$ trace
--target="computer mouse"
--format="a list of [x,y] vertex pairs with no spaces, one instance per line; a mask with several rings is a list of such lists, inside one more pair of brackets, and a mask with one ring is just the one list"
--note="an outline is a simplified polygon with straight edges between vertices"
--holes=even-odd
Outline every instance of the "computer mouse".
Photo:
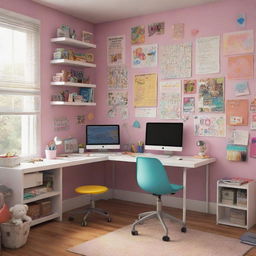
[[178,157],[177,160],[183,160],[183,158],[182,157]]

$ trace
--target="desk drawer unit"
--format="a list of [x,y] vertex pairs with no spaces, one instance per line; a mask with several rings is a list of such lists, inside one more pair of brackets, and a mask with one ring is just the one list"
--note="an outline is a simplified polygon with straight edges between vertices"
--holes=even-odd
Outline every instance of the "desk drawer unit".
[[42,172],[36,172],[34,173],[25,174],[24,177],[24,189],[33,187],[42,185],[43,183],[43,176]]

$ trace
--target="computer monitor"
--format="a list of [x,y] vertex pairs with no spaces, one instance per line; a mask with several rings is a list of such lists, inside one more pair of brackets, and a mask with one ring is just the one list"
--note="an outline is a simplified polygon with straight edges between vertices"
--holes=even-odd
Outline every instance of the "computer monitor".
[[183,123],[162,123],[156,122],[154,123],[146,123],[146,128],[145,149],[147,150],[151,150],[174,151],[182,151],[183,141]]
[[115,149],[120,149],[120,138],[119,125],[87,125],[86,128],[86,149],[96,149],[100,150]]

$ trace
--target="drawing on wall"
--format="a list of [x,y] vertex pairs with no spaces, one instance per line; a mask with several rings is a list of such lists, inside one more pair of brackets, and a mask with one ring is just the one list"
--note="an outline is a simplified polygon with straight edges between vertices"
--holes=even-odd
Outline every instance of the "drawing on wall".
[[147,45],[133,46],[132,49],[132,67],[136,68],[145,67],[153,67],[157,66],[157,44],[153,44],[151,45]]
[[181,117],[181,80],[169,80],[165,81],[161,81],[160,84],[160,88],[159,107],[159,115],[161,119],[180,119]]
[[127,89],[128,87],[128,72],[126,67],[124,66],[119,66],[117,67],[108,67],[108,79],[107,81],[108,85],[108,89]]
[[76,119],[77,117],[77,124],[79,124],[84,125],[85,123],[85,115],[77,115]]
[[245,27],[246,23],[246,14],[238,14],[236,20],[237,25],[240,27]]
[[206,136],[225,137],[226,135],[226,123],[225,116],[224,114],[221,114],[217,115],[213,115],[207,116],[203,115],[195,116],[194,119],[194,135],[197,136]]
[[151,36],[155,34],[158,35],[164,34],[165,23],[164,22],[161,22],[157,23],[153,23],[148,25],[148,35]]
[[196,58],[195,56],[196,64],[196,74],[208,74],[219,73],[220,71],[220,61],[219,57],[220,47],[220,36],[213,36],[211,37],[206,37],[198,38],[196,41]]
[[70,128],[69,123],[69,119],[68,121],[67,117],[57,117],[59,118],[54,118],[54,131],[61,131],[68,130]]
[[184,90],[184,94],[195,94],[196,92],[197,84],[197,80],[184,80],[183,83]]
[[135,26],[137,27],[132,27],[131,30],[131,43],[134,44],[140,44],[145,42],[145,27],[143,26]]
[[111,36],[107,38],[107,62],[108,66],[116,66],[123,65],[125,62],[125,36],[121,36]]
[[146,118],[144,117],[149,118],[155,118],[156,116],[156,108],[135,108],[135,117],[144,118],[142,117]]
[[236,56],[228,57],[228,66],[227,75],[228,79],[252,79],[253,77],[253,55],[242,55],[240,56]]
[[202,79],[198,81],[199,92],[199,96],[198,105],[199,112],[224,112],[224,79],[223,77],[221,78],[212,78]]
[[127,119],[128,117],[128,91],[112,91],[108,92],[108,106],[112,106],[108,108],[107,115],[110,118],[114,118],[119,116],[122,119]]
[[190,43],[184,43],[180,44],[163,46],[160,47],[160,69],[161,75],[163,79],[180,78],[186,78],[191,77],[192,67],[192,44]]
[[172,35],[173,39],[177,40],[185,38],[184,37],[184,25],[183,23],[179,23],[177,24],[173,24],[172,27]]
[[252,100],[250,104],[250,111],[252,112],[256,112],[256,98]]
[[154,73],[153,74],[149,74],[135,75],[134,78],[134,107],[153,107],[157,106],[157,75],[158,74]]
[[256,130],[256,115],[254,112],[251,117],[251,130]]
[[234,88],[235,94],[236,96],[240,96],[249,95],[250,94],[248,86],[248,81],[237,81],[236,83],[235,81]]
[[246,99],[242,99],[244,100],[227,100],[226,105],[226,111],[227,125],[234,126],[247,126],[248,124],[248,117],[249,101]]
[[183,112],[186,113],[194,113],[195,111],[195,97],[184,97],[183,100]]
[[253,53],[254,49],[253,30],[247,30],[245,31],[241,31],[228,33],[224,33],[223,36],[223,54],[226,55],[242,54]]

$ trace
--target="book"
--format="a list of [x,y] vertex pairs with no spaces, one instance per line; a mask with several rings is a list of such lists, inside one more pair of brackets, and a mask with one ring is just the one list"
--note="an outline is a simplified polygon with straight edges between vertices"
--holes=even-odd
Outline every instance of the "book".
[[84,102],[93,102],[94,98],[93,100],[94,97],[93,88],[83,87],[81,88],[80,89],[80,93],[79,93],[82,97],[83,95]]
[[242,185],[247,183],[253,181],[253,179],[243,178],[239,177],[235,177],[229,178],[225,177],[225,178],[220,179],[220,183],[221,182],[225,184],[236,185]]

